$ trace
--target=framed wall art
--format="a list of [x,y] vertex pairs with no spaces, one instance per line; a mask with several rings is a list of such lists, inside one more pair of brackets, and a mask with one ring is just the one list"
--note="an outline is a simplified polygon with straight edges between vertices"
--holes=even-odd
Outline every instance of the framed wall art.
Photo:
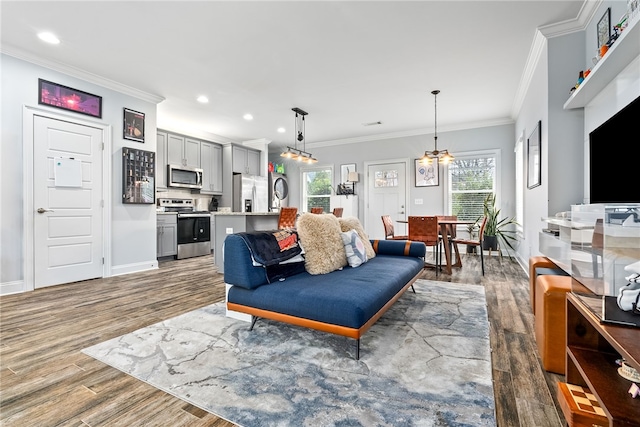
[[39,93],[38,103],[41,104],[98,118],[102,118],[102,97],[56,83],[48,81],[42,79],[38,79],[38,95]]
[[527,188],[531,189],[541,185],[541,121],[539,121],[533,130],[527,141]]
[[597,25],[597,32],[598,46],[597,44],[598,50],[602,46],[607,44],[609,42],[611,29],[610,16],[611,9],[607,8],[605,12],[598,22]]
[[343,184],[348,182],[348,177],[350,172],[355,172],[356,170],[356,164],[344,164],[342,165],[341,166],[341,172],[340,179],[342,180],[339,182]]
[[122,199],[124,204],[155,204],[155,153],[150,151],[145,151],[127,147],[123,147],[122,153],[123,157],[123,166]]
[[124,107],[123,117],[124,115],[123,126],[123,138],[129,140],[140,142],[144,143],[145,123],[145,114],[140,112],[135,111]]
[[432,161],[431,163],[426,165],[421,162],[421,159],[415,159],[415,186],[418,187],[439,186],[439,166],[437,160]]

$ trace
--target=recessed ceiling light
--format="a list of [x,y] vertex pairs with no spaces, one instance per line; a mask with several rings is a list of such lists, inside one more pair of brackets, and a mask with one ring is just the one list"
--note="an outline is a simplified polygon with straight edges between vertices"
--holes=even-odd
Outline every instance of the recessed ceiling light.
[[52,33],[48,32],[40,32],[42,33],[38,33],[38,37],[42,40],[48,43],[53,44],[59,44],[60,40]]
[[283,127],[279,127],[277,130],[277,132],[281,133],[285,133],[286,131],[287,130]]
[[198,102],[203,103],[208,103],[209,101],[207,97],[203,95],[202,95],[197,98],[197,100]]
[[242,117],[246,120],[249,121],[253,120],[253,116],[250,114],[246,114]]

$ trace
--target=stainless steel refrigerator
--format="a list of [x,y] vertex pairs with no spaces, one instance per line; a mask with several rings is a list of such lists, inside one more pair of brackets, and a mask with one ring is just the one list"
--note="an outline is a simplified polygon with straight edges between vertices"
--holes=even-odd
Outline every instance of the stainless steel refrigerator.
[[267,177],[243,174],[233,174],[233,196],[232,200],[233,212],[268,212],[268,181]]

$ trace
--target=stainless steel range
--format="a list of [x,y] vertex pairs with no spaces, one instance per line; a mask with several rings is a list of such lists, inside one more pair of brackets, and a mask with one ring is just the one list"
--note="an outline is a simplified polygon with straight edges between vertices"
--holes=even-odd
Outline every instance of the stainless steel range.
[[196,211],[194,206],[193,199],[168,199],[160,198],[158,201],[158,206],[163,208],[167,212],[177,212],[177,254],[176,259],[181,259],[211,254],[210,222],[211,220],[209,211]]

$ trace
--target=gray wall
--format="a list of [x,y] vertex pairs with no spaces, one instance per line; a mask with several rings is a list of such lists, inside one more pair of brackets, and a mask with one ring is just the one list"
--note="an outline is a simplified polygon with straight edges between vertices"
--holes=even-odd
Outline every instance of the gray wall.
[[[307,143],[307,148],[318,160],[317,165],[332,166],[334,171],[334,191],[340,180],[340,164],[356,163],[356,171],[360,173],[360,182],[356,184],[355,193],[360,196],[358,209],[360,220],[364,221],[364,163],[381,160],[394,159],[410,159],[410,177],[414,176],[414,159],[421,157],[425,150],[432,150],[434,145],[433,133],[417,136],[346,143],[341,145],[315,144]],[[503,125],[451,131],[438,131],[438,143],[440,149],[447,149],[455,155],[481,150],[494,149],[500,150],[502,175],[499,184],[501,191],[501,205],[505,216],[515,216],[515,187],[514,124]],[[437,214],[444,214],[445,189],[442,165],[440,171],[440,185],[436,187],[415,187],[413,179],[408,182],[409,191],[408,214],[414,215]],[[300,171],[300,164],[295,161],[286,160],[279,156],[279,152],[271,152],[268,159],[275,163],[284,164],[290,187],[290,205],[299,207],[301,202]],[[422,205],[412,204],[416,198],[421,198],[426,202]]]
[[[111,202],[111,254],[112,264],[106,268],[114,274],[143,270],[156,267],[156,217],[154,205],[123,205],[121,201],[122,181],[122,167],[121,154],[123,145],[156,152],[156,104],[130,96],[3,54],[0,58],[2,62],[1,89],[2,121],[0,155],[0,263],[0,294],[7,284],[13,288],[23,286],[23,200],[23,149],[22,124],[23,105],[38,106],[38,77],[103,97],[103,118],[95,120],[112,127],[111,155],[112,169],[108,174],[112,182],[112,193],[103,196]],[[126,140],[122,138],[123,106],[145,113],[145,144]],[[58,113],[79,116],[67,111],[42,106]],[[79,115],[85,119],[90,117]]]

